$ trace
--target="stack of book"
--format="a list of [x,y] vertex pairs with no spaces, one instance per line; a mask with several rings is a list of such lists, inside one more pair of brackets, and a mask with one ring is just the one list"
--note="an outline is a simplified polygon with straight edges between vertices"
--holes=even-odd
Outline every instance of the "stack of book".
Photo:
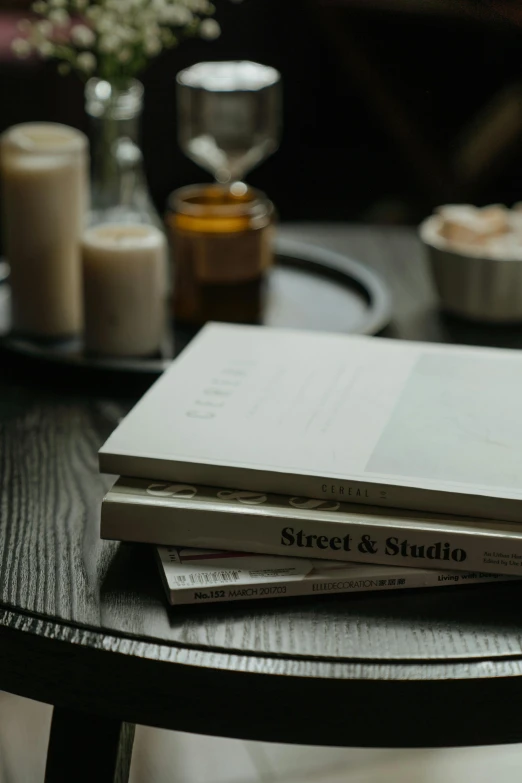
[[102,502],[101,537],[159,545],[158,557],[170,601],[178,603],[406,587],[450,585],[522,577],[522,351],[474,348],[223,324],[208,324],[128,414],[100,450],[100,470],[121,476]]

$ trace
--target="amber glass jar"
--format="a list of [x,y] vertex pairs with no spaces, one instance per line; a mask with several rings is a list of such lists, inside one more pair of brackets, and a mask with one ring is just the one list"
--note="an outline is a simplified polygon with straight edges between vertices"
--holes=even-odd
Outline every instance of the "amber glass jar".
[[263,302],[263,283],[267,270],[273,262],[272,237],[274,207],[264,194],[240,183],[231,186],[213,185],[195,185],[175,191],[170,197],[167,223],[171,239],[174,268],[172,305],[174,318],[182,323],[201,324],[209,320],[240,322],[255,322],[260,320]]

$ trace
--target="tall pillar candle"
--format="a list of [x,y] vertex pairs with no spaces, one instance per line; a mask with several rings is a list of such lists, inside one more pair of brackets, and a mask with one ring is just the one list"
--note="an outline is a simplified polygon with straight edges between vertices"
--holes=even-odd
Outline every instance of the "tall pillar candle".
[[55,338],[76,335],[83,327],[81,280],[80,243],[87,206],[88,188],[88,142],[84,134],[67,126],[51,123],[28,123],[12,127],[3,134],[0,141],[0,161],[2,192],[4,251],[11,268],[12,325],[15,332],[42,338]]
[[85,326],[85,346],[87,351],[103,355],[122,356],[140,356],[151,355],[159,350],[164,335],[167,288],[167,245],[163,233],[154,226],[136,223],[108,224],[95,226],[86,230],[82,241]]

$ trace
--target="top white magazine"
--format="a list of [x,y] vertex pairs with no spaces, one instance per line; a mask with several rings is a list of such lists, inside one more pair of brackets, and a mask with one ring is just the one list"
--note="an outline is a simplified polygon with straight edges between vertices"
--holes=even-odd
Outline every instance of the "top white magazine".
[[129,413],[100,450],[100,470],[112,474],[286,494],[522,522],[522,351],[452,346],[366,337],[209,323]]

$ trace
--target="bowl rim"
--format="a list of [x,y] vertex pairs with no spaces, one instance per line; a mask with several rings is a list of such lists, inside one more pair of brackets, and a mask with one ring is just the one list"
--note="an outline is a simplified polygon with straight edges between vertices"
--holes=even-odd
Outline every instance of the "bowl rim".
[[434,213],[423,220],[418,227],[418,236],[425,245],[445,253],[464,259],[473,259],[498,263],[522,263],[522,249],[520,258],[512,257],[501,257],[485,254],[484,248],[477,248],[469,247],[469,252],[464,252],[460,249],[453,246],[436,232],[436,226],[441,220],[440,215]]

